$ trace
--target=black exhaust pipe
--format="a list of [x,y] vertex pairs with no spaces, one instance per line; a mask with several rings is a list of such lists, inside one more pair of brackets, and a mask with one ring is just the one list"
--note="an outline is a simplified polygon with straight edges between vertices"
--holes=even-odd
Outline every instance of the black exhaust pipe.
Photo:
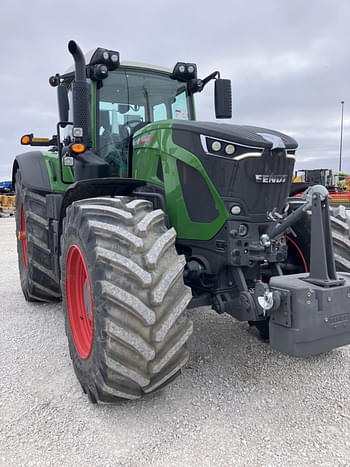
[[82,142],[87,148],[91,147],[91,125],[90,102],[90,94],[89,85],[86,79],[86,65],[84,56],[80,48],[75,41],[71,40],[68,44],[68,51],[72,54],[75,64],[75,81],[73,84],[73,119],[74,127],[83,129],[83,133]]

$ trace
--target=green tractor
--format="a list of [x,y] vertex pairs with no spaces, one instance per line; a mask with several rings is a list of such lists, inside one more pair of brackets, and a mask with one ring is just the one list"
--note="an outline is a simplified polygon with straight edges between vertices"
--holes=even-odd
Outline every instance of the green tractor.
[[[294,356],[311,355],[350,343],[349,316],[350,279],[347,273],[336,273],[327,197],[321,187],[312,187],[296,204],[288,201],[297,145],[295,140],[279,132],[250,126],[196,122],[193,95],[215,79],[215,109],[217,118],[231,118],[231,81],[222,79],[217,71],[202,80],[198,78],[196,64],[180,62],[171,70],[132,63],[121,63],[118,52],[99,48],[87,57],[73,40],[67,46],[76,64],[70,72],[50,77],[50,84],[57,88],[59,115],[56,134],[50,139],[36,138],[31,133],[22,137],[22,144],[49,147],[47,151],[32,151],[16,156],[13,167],[13,182],[16,189],[16,221],[19,267],[22,290],[27,301],[63,301],[70,354],[78,380],[91,402],[113,402],[120,398],[135,399],[165,386],[177,376],[188,359],[186,343],[192,332],[192,324],[185,313],[188,307],[208,306],[255,326],[274,348]],[[304,238],[311,230],[311,241]]]

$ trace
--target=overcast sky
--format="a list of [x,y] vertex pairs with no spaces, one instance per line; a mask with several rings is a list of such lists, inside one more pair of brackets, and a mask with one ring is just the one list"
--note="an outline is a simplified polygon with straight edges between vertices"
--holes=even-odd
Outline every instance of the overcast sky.
[[[296,138],[299,143],[296,168],[338,168],[339,158],[341,100],[345,101],[344,112],[343,171],[350,171],[350,0],[273,0],[219,1],[113,0],[95,2],[80,1],[0,0],[0,48],[1,52],[0,93],[0,180],[9,179],[14,155],[27,150],[18,144],[20,136],[31,131],[42,138],[54,135],[57,120],[56,93],[48,84],[48,77],[57,72],[63,72],[73,63],[66,46],[70,39],[75,39],[84,51],[104,47],[120,51],[122,60],[147,62],[171,67],[178,61],[197,62],[200,78],[219,68],[222,77],[231,79],[233,90],[233,123],[258,125],[282,131]],[[197,120],[214,120],[212,84],[197,97]]]

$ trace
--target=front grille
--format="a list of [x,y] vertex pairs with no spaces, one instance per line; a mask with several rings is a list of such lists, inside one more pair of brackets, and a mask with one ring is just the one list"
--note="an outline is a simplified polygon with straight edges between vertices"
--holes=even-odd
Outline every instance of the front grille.
[[[290,185],[294,164],[294,160],[286,157],[285,151],[281,150],[277,151],[264,150],[262,157],[257,158],[253,157],[237,161],[220,159],[212,156],[202,156],[201,159],[217,190],[222,197],[231,198],[242,201],[248,213],[255,214],[264,215],[275,208],[280,212],[284,207],[289,193]],[[275,183],[281,181],[285,181],[282,183]]]

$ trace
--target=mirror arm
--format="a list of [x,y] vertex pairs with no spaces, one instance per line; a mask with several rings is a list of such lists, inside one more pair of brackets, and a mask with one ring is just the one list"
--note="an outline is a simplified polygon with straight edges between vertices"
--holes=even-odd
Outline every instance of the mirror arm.
[[188,82],[188,88],[190,93],[192,94],[197,92],[201,92],[204,88],[209,82],[210,81],[214,79],[220,78],[220,73],[219,71],[215,71],[209,75],[202,80],[203,79],[193,79]]
[[207,83],[213,79],[220,78],[220,73],[219,71],[215,71],[202,80],[202,85],[203,83],[202,90],[206,85]]

